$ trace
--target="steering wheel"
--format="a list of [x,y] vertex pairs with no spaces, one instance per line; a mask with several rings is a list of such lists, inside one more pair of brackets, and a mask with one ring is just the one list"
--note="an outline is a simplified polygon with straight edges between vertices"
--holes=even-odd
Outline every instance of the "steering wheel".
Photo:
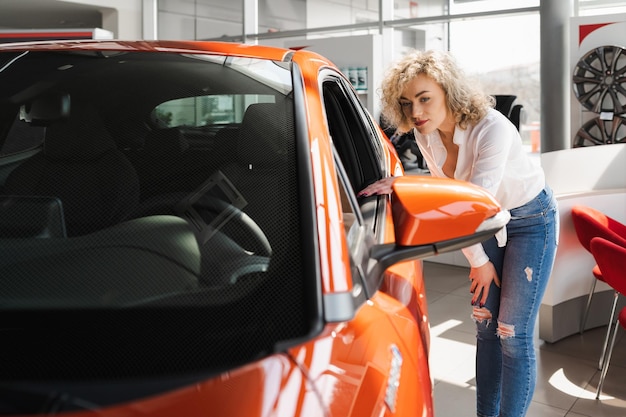
[[207,195],[203,195],[191,204],[187,197],[178,202],[174,207],[175,214],[188,220],[192,226],[201,245],[209,241],[214,234],[219,231],[228,236],[239,244],[244,249],[260,256],[270,257],[272,253],[271,246],[266,236],[256,222],[249,216],[238,208],[218,198]]
[[244,250],[259,256],[270,257],[272,253],[272,248],[264,232],[252,218],[236,207],[218,198],[206,195],[200,197],[192,203],[189,197],[197,194],[171,193],[166,195],[159,195],[142,203],[140,211],[141,215],[166,214],[172,214],[186,219],[192,228],[200,245],[204,245],[218,232],[226,235]]

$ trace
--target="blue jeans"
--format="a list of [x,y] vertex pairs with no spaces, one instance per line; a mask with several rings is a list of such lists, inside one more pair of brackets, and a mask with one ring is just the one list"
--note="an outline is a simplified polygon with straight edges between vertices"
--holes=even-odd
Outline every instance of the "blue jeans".
[[544,190],[527,204],[511,210],[511,219],[507,226],[507,245],[499,248],[494,237],[482,243],[501,280],[500,289],[492,282],[484,309],[474,305],[473,318],[477,326],[476,379],[477,389],[477,415],[481,417],[525,417],[534,392],[536,380],[536,359],[534,343],[534,331],[540,306],[553,265],[558,242],[559,222],[557,203],[550,188],[546,186]]

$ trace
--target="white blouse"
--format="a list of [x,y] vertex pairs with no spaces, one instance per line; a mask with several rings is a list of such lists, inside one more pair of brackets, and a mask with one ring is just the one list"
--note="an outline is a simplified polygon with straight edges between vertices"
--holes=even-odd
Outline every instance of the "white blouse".
[[[545,186],[545,176],[542,168],[531,160],[522,146],[521,138],[517,129],[503,114],[494,109],[490,109],[487,115],[479,122],[464,129],[456,126],[453,138],[454,144],[458,145],[458,156],[454,178],[471,182],[489,191],[504,208],[509,210],[526,204],[541,192]],[[446,177],[442,169],[447,153],[437,130],[424,136],[414,129],[416,141],[432,175],[436,177]],[[481,244],[476,244],[462,250],[472,267],[481,266],[489,260]],[[506,245],[506,228],[496,234],[500,246]]]

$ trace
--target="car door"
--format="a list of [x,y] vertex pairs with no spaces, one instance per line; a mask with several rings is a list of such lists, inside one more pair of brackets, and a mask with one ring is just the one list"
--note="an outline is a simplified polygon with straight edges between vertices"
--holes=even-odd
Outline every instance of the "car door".
[[387,415],[432,415],[432,388],[428,366],[428,339],[420,331],[427,328],[427,313],[420,310],[420,300],[425,300],[420,261],[401,263],[387,270],[382,281],[369,282],[366,273],[371,245],[393,241],[390,198],[385,196],[359,201],[355,195],[359,189],[389,173],[393,169],[384,140],[352,89],[340,75],[328,71],[322,81],[323,102],[334,150],[334,159],[346,242],[348,246],[353,292],[363,291],[362,297],[369,299],[356,311],[353,319],[339,323],[329,334],[316,340],[303,355],[309,356],[307,373],[331,415],[344,416]]

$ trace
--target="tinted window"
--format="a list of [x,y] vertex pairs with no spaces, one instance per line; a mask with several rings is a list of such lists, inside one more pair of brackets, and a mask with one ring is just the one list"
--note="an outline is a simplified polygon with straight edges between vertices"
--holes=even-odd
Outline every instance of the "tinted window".
[[[383,151],[380,139],[376,134],[372,122],[358,99],[342,78],[330,75],[323,84],[324,102],[328,124],[335,148],[342,164],[351,187],[351,192],[355,194],[367,185],[382,177],[382,171]],[[365,223],[369,224],[374,231],[378,230],[384,213],[376,200],[360,206]]]
[[[14,220],[0,224],[0,311],[6,320],[0,328],[3,339],[0,364],[4,377],[50,379],[124,377],[196,371],[218,372],[272,352],[278,343],[307,336],[315,317],[305,301],[315,296],[312,272],[302,270],[299,194],[295,149],[294,107],[289,64],[243,58],[143,52],[31,52],[10,60],[0,73],[0,108],[13,108],[12,117],[0,120],[0,129],[9,153],[33,147],[43,139],[43,150],[36,154],[0,159],[2,218]],[[14,118],[21,108],[29,123]],[[37,355],[28,355],[34,345],[43,347]]]
[[259,103],[274,103],[275,96],[269,95],[249,95],[241,94],[237,95],[229,94],[227,95],[209,95],[197,97],[188,97],[169,101],[158,105],[152,112],[152,118],[157,126],[173,127],[188,126],[195,127],[218,124],[241,123],[246,109],[250,104]]
[[380,165],[382,151],[374,136],[371,123],[357,98],[353,96],[350,90],[340,78],[331,77],[323,84],[324,102],[331,136],[354,190],[359,190],[380,177]]
[[39,126],[34,126],[25,122],[18,117],[16,117],[8,128],[8,133],[0,150],[0,156],[3,156],[17,153],[35,148],[39,146],[43,143],[45,132],[45,127]]

